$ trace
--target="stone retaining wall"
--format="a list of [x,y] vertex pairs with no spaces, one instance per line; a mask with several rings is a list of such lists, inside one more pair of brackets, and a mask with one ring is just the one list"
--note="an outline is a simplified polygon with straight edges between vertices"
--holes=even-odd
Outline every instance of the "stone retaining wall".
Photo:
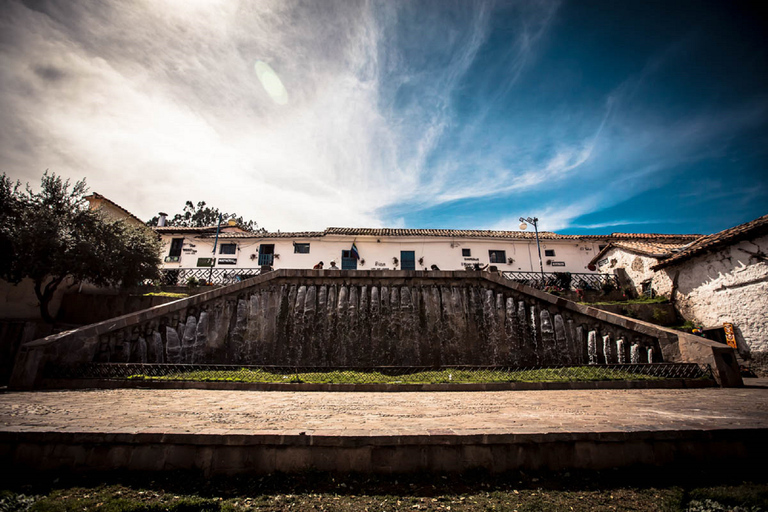
[[740,465],[746,467],[766,457],[765,429],[734,429],[726,430],[554,433],[540,434],[454,435],[435,432],[423,435],[391,435],[335,436],[292,434],[266,435],[240,435],[147,433],[0,432],[0,462],[5,466],[28,470],[107,471],[131,470],[136,471],[192,470],[208,475],[245,473],[260,474],[318,471],[374,473],[453,472],[481,469],[489,471],[586,469],[593,470],[635,466],[669,466],[692,469],[706,465]]
[[70,364],[96,361],[304,365],[329,366],[483,364],[527,365],[640,362],[693,362],[710,364],[721,385],[739,385],[741,381],[731,349],[702,339],[565,300],[485,272],[337,271],[279,270],[212,291],[25,344],[19,351],[11,383],[16,389],[40,386],[46,364]]

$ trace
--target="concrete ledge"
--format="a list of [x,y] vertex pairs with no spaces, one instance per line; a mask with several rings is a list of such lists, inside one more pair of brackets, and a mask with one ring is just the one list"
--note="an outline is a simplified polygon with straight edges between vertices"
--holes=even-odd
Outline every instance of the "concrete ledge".
[[530,382],[459,384],[322,384],[300,383],[261,383],[137,380],[79,379],[49,379],[42,382],[41,389],[184,389],[264,391],[384,392],[455,391],[459,392],[478,391],[553,390],[612,389],[694,389],[718,386],[715,381],[706,379],[678,379],[619,381],[558,382]]
[[125,432],[101,433],[52,431],[33,427],[16,427],[15,431],[0,430],[0,463],[21,469],[90,471],[97,470],[134,470],[139,471],[198,470],[208,475],[217,474],[289,472],[310,470],[375,473],[403,473],[419,471],[457,472],[480,468],[494,472],[521,470],[601,469],[642,465],[748,464],[762,460],[768,455],[768,445],[764,441],[768,429],[747,429],[583,432],[457,435],[448,430],[420,435],[342,435],[305,435],[300,432],[282,432],[262,434],[223,435],[199,433]]

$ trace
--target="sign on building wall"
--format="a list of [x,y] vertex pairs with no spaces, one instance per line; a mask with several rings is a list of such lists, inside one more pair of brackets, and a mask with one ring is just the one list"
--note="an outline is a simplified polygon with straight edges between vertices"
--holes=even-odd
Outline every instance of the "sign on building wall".
[[236,258],[219,258],[219,264],[222,265],[234,265],[238,262]]
[[211,267],[213,266],[215,262],[215,258],[198,258],[197,262],[197,266],[200,267]]
[[737,345],[734,332],[734,328],[732,323],[723,323],[723,326],[725,334],[727,344],[732,348],[737,349]]

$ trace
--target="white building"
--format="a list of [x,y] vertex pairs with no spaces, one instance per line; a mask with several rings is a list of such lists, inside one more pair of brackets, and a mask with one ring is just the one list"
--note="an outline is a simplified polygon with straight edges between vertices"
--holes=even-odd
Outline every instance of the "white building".
[[[612,240],[654,239],[667,237],[693,239],[694,235],[615,234],[607,236],[577,235],[563,235],[551,232],[540,232],[541,263],[534,232],[523,231],[363,228],[330,228],[316,232],[251,233],[229,224],[221,227],[217,236],[216,226],[197,228],[157,227],[164,243],[162,255],[164,269],[231,269],[233,275],[249,275],[241,270],[256,269],[266,264],[273,268],[310,269],[322,261],[326,270],[333,261],[341,270],[459,270],[477,265],[481,268],[503,272],[540,273],[568,272],[574,274],[596,274],[595,270],[589,268],[590,259]],[[353,243],[360,258],[353,255]]]
[[768,374],[768,214],[747,223],[683,244],[642,244],[614,241],[597,254],[593,261],[600,272],[612,272],[621,267],[640,292],[647,292],[652,289],[656,294],[668,297],[683,317],[702,327],[708,336],[725,341],[724,324],[732,325],[738,350],[743,356],[752,358],[755,369]]

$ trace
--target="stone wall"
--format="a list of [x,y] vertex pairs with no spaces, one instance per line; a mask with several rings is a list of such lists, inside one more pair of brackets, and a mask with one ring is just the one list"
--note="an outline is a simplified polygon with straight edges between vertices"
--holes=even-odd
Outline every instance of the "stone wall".
[[600,262],[606,262],[599,266],[598,271],[601,273],[613,273],[616,269],[623,268],[635,289],[638,294],[642,294],[642,283],[648,280],[652,280],[652,286],[657,295],[669,297],[672,290],[672,280],[666,273],[660,272],[656,272],[650,268],[660,262],[655,258],[634,253],[621,248],[614,247],[608,250]]
[[725,322],[734,323],[739,352],[744,356],[753,358],[757,362],[760,371],[768,374],[768,303],[768,235],[747,241],[743,241],[714,252],[703,254],[669,267],[661,269],[657,273],[677,283],[673,299],[679,311],[683,317],[705,327],[721,326]]
[[13,387],[31,387],[42,378],[42,369],[47,363],[62,364],[97,361],[123,362],[224,363],[324,366],[494,364],[527,365],[678,361],[710,363],[721,381],[738,378],[728,373],[731,361],[717,360],[724,352],[704,340],[565,300],[488,273],[472,272],[365,272],[280,270],[212,291],[23,345],[14,370]]

